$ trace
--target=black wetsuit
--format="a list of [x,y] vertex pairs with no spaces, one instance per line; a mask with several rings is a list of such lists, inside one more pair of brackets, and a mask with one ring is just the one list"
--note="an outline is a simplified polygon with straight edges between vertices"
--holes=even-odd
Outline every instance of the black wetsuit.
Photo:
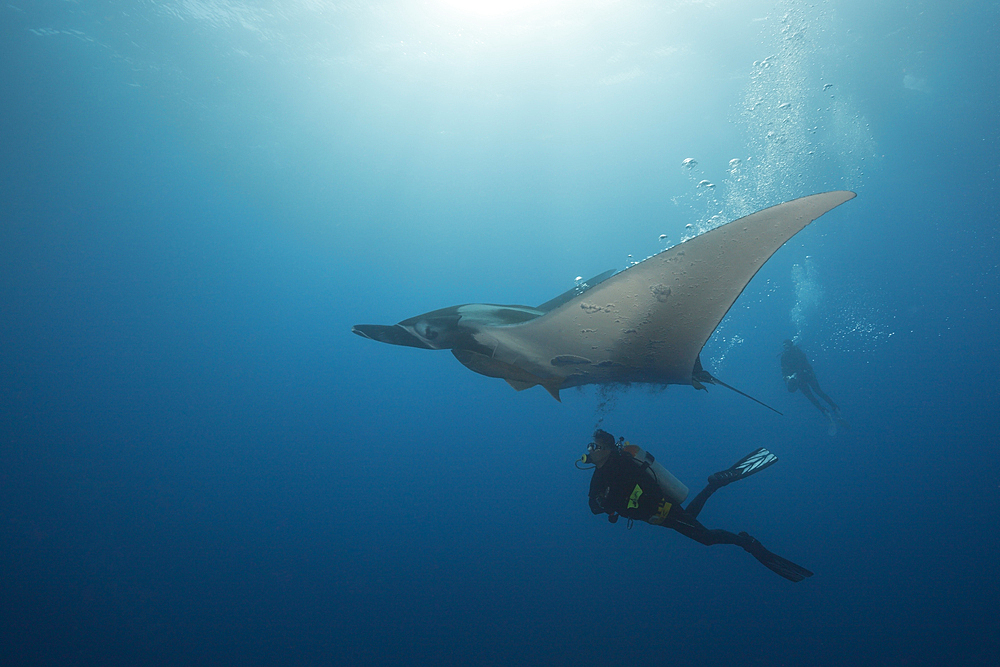
[[661,491],[650,470],[628,453],[618,451],[612,453],[601,467],[595,468],[591,481],[589,493],[590,508],[594,514],[607,513],[613,521],[617,514],[631,520],[645,521],[671,528],[704,545],[723,544],[736,544],[745,547],[746,540],[740,536],[724,530],[706,528],[696,518],[706,499],[719,487],[708,485],[689,505],[689,511],[667,499]]
[[789,392],[800,390],[813,405],[824,414],[828,414],[828,409],[820,403],[812,393],[814,391],[836,411],[840,410],[835,402],[821,389],[815,374],[804,352],[797,345],[787,343],[781,357],[781,369]]
[[[767,550],[760,542],[745,532],[734,534],[726,530],[709,529],[696,520],[706,500],[720,487],[753,473],[739,467],[761,452],[769,458],[768,465],[776,459],[764,447],[752,453],[727,470],[715,473],[709,477],[709,483],[688,505],[686,509],[666,498],[656,481],[649,464],[636,459],[630,452],[611,445],[608,457],[600,467],[595,467],[589,491],[590,508],[594,514],[607,513],[613,522],[620,514],[630,521],[639,520],[671,528],[704,545],[733,544],[741,547],[772,571],[789,580],[797,582],[812,576],[812,572]],[[600,431],[594,436],[603,435],[610,439],[611,435]]]

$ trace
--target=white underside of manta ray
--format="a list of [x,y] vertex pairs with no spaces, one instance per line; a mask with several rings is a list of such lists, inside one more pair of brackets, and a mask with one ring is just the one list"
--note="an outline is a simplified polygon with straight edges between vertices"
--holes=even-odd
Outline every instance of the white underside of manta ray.
[[450,349],[458,360],[476,373],[505,380],[518,391],[540,385],[558,400],[560,389],[589,384],[640,383],[689,385],[702,389],[705,382],[723,384],[703,370],[698,356],[714,330],[759,269],[787,240],[826,212],[855,197],[854,192],[836,191],[804,197],[756,212],[678,244],[615,274],[608,272],[540,306],[468,304],[436,310],[401,321],[395,325],[356,325],[351,330],[360,336],[387,343],[429,349]]

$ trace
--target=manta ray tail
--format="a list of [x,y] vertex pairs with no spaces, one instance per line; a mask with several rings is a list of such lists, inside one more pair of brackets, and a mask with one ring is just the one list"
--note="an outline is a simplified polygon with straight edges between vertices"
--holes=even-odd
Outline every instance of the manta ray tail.
[[731,390],[783,416],[783,413],[750,395],[716,378],[703,369],[698,368],[693,375],[692,380],[692,385],[697,389],[706,389],[703,383],[708,383],[722,386]]

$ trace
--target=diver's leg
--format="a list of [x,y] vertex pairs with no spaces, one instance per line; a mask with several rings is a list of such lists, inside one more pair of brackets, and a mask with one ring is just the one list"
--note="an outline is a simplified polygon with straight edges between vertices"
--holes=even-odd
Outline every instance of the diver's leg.
[[816,393],[820,397],[828,403],[835,411],[839,411],[839,407],[837,405],[820,387],[817,380],[813,379],[811,383],[812,388]]
[[728,468],[710,475],[706,486],[688,505],[684,511],[693,519],[698,516],[708,498],[718,489],[731,483],[745,478],[767,468],[778,460],[777,456],[771,453],[767,448],[761,447],[745,456]]
[[791,581],[796,582],[812,576],[812,572],[767,550],[761,543],[745,532],[736,534],[720,529],[708,529],[685,511],[677,509],[672,512],[663,524],[700,543],[707,546],[718,544],[733,544],[739,546],[752,555],[760,562],[777,574]]
[[697,494],[695,498],[690,502],[685,510],[693,519],[697,517],[707,500],[717,489],[721,488],[720,485],[709,482],[703,490]]
[[814,575],[811,571],[777,555],[764,548],[759,541],[744,532],[740,532],[736,543],[753,556],[761,563],[777,574],[793,582],[797,582]]
[[708,529],[685,511],[676,513],[672,512],[667,522],[661,525],[670,527],[684,535],[704,545],[709,546],[717,544],[740,544],[739,536],[728,531],[717,529]]
[[810,390],[809,385],[803,382],[800,386],[800,390],[819,411],[825,415],[828,413],[828,409],[820,403]]

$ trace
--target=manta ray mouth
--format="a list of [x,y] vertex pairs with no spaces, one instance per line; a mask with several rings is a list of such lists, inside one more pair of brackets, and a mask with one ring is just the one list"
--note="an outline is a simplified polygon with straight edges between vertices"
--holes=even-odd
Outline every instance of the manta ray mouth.
[[437,349],[430,346],[406,329],[398,325],[369,325],[364,324],[352,326],[352,332],[363,337],[380,342],[403,346],[408,346],[423,349]]

